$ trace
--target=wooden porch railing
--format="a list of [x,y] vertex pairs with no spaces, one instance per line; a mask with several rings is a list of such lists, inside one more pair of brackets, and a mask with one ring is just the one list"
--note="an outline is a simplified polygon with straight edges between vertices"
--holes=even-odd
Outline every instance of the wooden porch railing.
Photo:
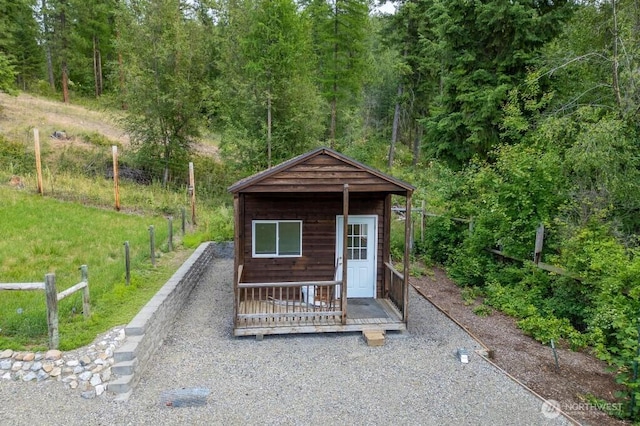
[[269,323],[275,325],[279,323],[289,323],[293,321],[305,321],[340,320],[342,315],[341,302],[336,296],[336,286],[342,285],[342,281],[277,282],[265,283],[242,283],[242,264],[239,268],[235,299],[236,316],[235,320],[236,326],[244,324],[248,326]]
[[403,275],[392,266],[389,262],[385,262],[385,274],[387,274],[388,290],[387,296],[402,315],[404,320],[406,320],[406,291],[405,287],[406,283]]

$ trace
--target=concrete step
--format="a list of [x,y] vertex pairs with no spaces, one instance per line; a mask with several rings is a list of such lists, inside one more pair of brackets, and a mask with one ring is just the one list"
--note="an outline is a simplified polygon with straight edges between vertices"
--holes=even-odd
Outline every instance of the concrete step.
[[113,373],[119,376],[133,375],[136,368],[138,364],[138,359],[136,359],[125,361],[118,362],[113,365],[111,369]]
[[141,341],[144,336],[131,336],[126,338],[126,340],[124,344],[114,352],[114,360],[116,364],[123,361],[131,361],[136,358],[137,351],[138,345]]
[[107,390],[114,393],[119,394],[123,394],[128,392],[132,390],[133,375],[127,375],[118,378],[108,383]]

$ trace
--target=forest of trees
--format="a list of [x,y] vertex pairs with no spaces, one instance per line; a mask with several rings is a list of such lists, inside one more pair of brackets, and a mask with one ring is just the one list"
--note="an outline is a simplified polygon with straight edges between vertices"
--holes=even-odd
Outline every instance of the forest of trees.
[[[179,161],[192,155],[192,143],[203,132],[220,136],[220,158],[239,175],[250,174],[324,144],[413,182],[418,188],[415,199],[445,217],[429,219],[425,241],[417,245],[416,255],[445,266],[460,285],[474,287],[488,304],[518,317],[521,328],[545,344],[550,339],[562,339],[574,347],[590,346],[598,356],[617,366],[621,381],[628,385],[627,402],[638,388],[633,373],[637,358],[640,299],[640,2],[636,0],[399,0],[394,14],[379,14],[373,0],[0,0],[0,90],[12,93],[22,90],[58,97],[62,102],[73,102],[74,97],[95,97],[127,111],[125,124],[141,156],[157,158],[152,171],[158,180],[170,181]],[[497,248],[519,259],[531,259],[537,225],[546,226],[545,260],[571,272],[577,279],[548,274],[526,263],[502,263],[484,249]],[[460,229],[447,217],[473,217],[473,233]]]

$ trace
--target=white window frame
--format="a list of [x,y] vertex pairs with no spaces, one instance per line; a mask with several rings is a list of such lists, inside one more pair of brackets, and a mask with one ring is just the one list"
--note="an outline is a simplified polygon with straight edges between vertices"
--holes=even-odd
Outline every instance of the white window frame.
[[[291,258],[302,257],[302,238],[303,220],[252,220],[252,257],[257,258]],[[286,255],[281,255],[278,253],[279,249],[279,223],[299,223],[300,227],[300,234],[299,238],[300,250],[300,254]],[[276,253],[258,254],[256,252],[256,224],[276,224]]]

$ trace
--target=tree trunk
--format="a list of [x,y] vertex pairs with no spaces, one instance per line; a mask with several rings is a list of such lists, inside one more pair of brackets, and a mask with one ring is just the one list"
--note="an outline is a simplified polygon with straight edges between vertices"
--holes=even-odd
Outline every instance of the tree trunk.
[[98,37],[94,33],[93,40],[93,60],[94,72],[95,94],[96,98],[100,97],[103,92],[103,83],[102,68],[101,55]]
[[616,0],[612,0],[613,26],[614,24],[613,33],[613,67],[612,71],[613,75],[613,88],[616,101],[618,108],[622,105],[619,82],[619,70],[618,47],[618,34],[617,11]]
[[45,52],[47,68],[47,73],[50,86],[53,91],[56,89],[55,84],[55,79],[53,69],[52,57],[50,43],[50,35],[48,27],[48,17],[46,11],[46,0],[42,0],[41,5],[43,25],[44,34],[45,42]]
[[271,168],[272,144],[272,112],[271,95],[270,90],[267,94],[267,137],[268,159],[268,168]]
[[417,125],[413,145],[413,158],[412,162],[414,166],[418,163],[420,155],[420,149],[423,130],[422,126],[420,123],[416,123]]
[[101,52],[98,48],[98,53],[97,51],[98,57],[98,73],[99,91],[100,95],[102,95],[104,91],[104,87],[103,76],[102,67]]
[[[124,72],[122,52],[118,51],[118,60],[119,80],[119,84],[120,94],[123,100],[121,106],[122,110],[127,110],[127,105],[124,100],[124,96],[125,90],[125,81]],[[116,40],[119,40],[120,35],[119,32],[116,32]]]
[[400,99],[402,95],[403,90],[402,83],[399,83],[397,91],[397,97],[395,105],[394,115],[392,129],[392,134],[389,152],[388,157],[388,166],[390,170],[393,165],[395,146],[396,145],[398,133],[400,112]]
[[163,177],[163,187],[167,187],[169,179],[169,166],[170,154],[169,141],[165,140],[164,164]]
[[62,58],[61,62],[62,74],[62,85],[63,103],[69,103],[68,76],[68,70],[66,56],[67,58],[67,45],[66,22],[66,16],[65,11],[63,8],[60,14],[60,27],[62,42],[62,50],[61,54]]
[[63,102],[65,103],[69,103],[68,79],[68,75],[67,64],[65,60],[63,60],[62,65],[62,80]]
[[337,65],[338,51],[338,44],[337,40],[339,27],[338,22],[338,14],[339,10],[338,5],[338,0],[335,0],[334,11],[334,34],[333,65],[334,69],[333,78],[333,88],[332,86],[333,95],[331,103],[331,112],[330,135],[330,147],[335,149],[336,135],[337,109],[337,95],[338,88],[337,81],[338,63]]
[[330,135],[330,146],[332,149],[335,148],[336,134],[337,110],[336,112],[337,106],[337,101],[335,97],[335,95],[331,102],[331,112]]
[[100,96],[99,89],[98,66],[97,47],[97,45],[95,33],[92,38],[93,46],[93,63],[94,79],[95,97],[97,98]]

